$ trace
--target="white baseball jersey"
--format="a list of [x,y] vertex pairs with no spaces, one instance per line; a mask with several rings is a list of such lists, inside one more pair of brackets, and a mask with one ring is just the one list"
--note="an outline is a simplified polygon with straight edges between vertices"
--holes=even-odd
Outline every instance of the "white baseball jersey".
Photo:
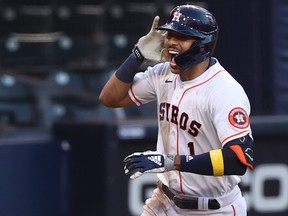
[[[171,73],[169,69],[169,62],[158,64],[152,67],[148,67],[146,71],[137,73],[129,92],[131,99],[138,105],[157,100],[158,118],[159,131],[158,132],[157,151],[167,154],[178,155],[196,155],[208,152],[214,149],[218,149],[222,148],[224,144],[231,140],[241,137],[248,134],[252,137],[249,120],[250,110],[250,104],[247,96],[241,85],[217,62],[210,67],[202,74],[198,77],[189,81],[181,81],[180,76],[176,74]],[[169,171],[169,172],[157,174],[160,180],[171,188],[181,193],[193,196],[202,197],[219,197],[231,191],[240,181],[239,176],[223,176],[219,177],[200,175],[191,173],[175,171]]]

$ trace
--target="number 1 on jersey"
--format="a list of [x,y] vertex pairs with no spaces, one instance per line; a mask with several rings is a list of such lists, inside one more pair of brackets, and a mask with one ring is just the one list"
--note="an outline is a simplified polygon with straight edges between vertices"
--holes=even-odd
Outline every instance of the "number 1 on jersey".
[[194,144],[193,142],[190,142],[187,144],[190,151],[190,155],[195,155]]

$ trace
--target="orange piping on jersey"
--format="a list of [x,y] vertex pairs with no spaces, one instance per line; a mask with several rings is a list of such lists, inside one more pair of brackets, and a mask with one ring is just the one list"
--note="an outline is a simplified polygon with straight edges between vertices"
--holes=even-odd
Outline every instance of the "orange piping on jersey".
[[[177,155],[181,154],[179,152],[179,129],[180,128],[176,127],[177,132],[176,145],[176,153]],[[178,172],[179,176],[180,186],[179,186],[181,194],[182,192],[183,194],[183,189],[182,176],[180,171]]]
[[241,162],[247,166],[251,169],[254,169],[254,167],[250,164],[247,162],[246,158],[242,149],[239,145],[233,145],[229,147],[237,156]]
[[130,89],[134,99],[140,104],[142,104],[142,103],[135,95],[133,91],[132,86],[130,86]]
[[176,129],[177,134],[176,141],[176,154],[179,155],[179,129],[177,126]]
[[231,205],[231,206],[233,210],[233,216],[236,216],[236,210],[234,206],[235,205]]
[[[189,91],[189,90],[199,86],[203,84],[204,84],[209,81],[221,72],[223,72],[226,70],[220,70],[208,79],[203,82],[189,88],[184,91],[179,101],[178,106],[178,108],[186,92]],[[180,190],[183,194],[184,192],[183,193],[182,181],[182,177],[181,172],[179,172],[180,184]],[[178,152],[179,146],[178,139],[178,135],[177,137],[177,154]],[[175,80],[175,85],[176,83],[176,78]],[[177,129],[177,134],[178,132],[178,127]],[[176,89],[176,84],[175,87]]]
[[242,134],[248,132],[248,130],[244,130],[246,131],[242,131],[233,135],[226,138],[221,142],[222,144],[225,143],[226,140],[231,138],[232,137],[236,136],[240,134]]
[[221,70],[219,71],[212,76],[208,79],[203,82],[189,88],[184,91],[179,101],[178,106],[179,106],[186,92],[193,88],[197,87],[204,84],[209,81],[221,72],[223,72],[226,70]]

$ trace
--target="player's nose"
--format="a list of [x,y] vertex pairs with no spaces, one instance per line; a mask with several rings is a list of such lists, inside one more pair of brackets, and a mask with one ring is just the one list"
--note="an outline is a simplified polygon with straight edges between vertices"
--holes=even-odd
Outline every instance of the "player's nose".
[[178,44],[178,41],[176,37],[170,35],[168,36],[167,34],[165,42],[167,48],[168,47],[175,47],[173,46]]

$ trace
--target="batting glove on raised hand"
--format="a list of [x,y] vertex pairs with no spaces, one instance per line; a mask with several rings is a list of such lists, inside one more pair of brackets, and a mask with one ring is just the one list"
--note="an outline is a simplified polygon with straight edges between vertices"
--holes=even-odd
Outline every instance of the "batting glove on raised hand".
[[146,151],[144,152],[138,152],[128,155],[124,160],[125,165],[124,167],[125,173],[126,175],[130,175],[130,179],[135,179],[145,173],[160,173],[172,170],[174,169],[174,156],[170,155],[166,155],[155,151]]
[[144,58],[144,59],[158,62],[163,62],[168,60],[168,54],[167,50],[163,48],[164,41],[165,35],[165,31],[161,30],[155,30],[158,26],[159,20],[159,16],[156,16],[153,21],[152,26],[149,33],[139,39],[133,50],[133,52],[137,58],[141,60]]

